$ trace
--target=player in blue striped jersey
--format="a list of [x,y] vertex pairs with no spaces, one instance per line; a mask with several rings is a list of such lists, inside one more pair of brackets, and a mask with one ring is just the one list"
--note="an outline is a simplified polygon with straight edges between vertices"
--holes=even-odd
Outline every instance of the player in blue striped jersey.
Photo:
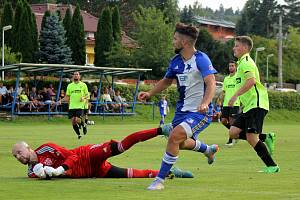
[[[151,190],[160,190],[164,188],[163,182],[169,171],[178,158],[179,153],[179,149],[186,149],[204,153],[208,159],[208,163],[212,164],[215,158],[215,154],[218,150],[218,146],[214,145],[208,146],[197,139],[199,133],[205,129],[211,122],[212,118],[212,107],[211,102],[215,92],[215,75],[216,71],[213,66],[209,58],[206,54],[195,49],[195,43],[198,36],[198,31],[195,27],[186,25],[180,23],[176,25],[173,40],[173,45],[177,54],[171,61],[167,71],[163,79],[158,82],[153,89],[148,92],[141,92],[139,95],[139,99],[143,101],[162,91],[171,85],[174,79],[177,81],[177,87],[179,94],[179,98],[177,102],[175,115],[172,124],[172,130],[169,136],[166,151],[164,155],[159,173],[151,185],[146,189]],[[168,126],[163,127],[164,132],[168,135]]]

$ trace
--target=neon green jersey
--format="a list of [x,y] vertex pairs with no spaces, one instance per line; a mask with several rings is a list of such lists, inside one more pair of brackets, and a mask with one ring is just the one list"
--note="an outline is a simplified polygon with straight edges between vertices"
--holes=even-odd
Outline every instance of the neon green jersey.
[[73,83],[75,82],[70,83],[67,88],[66,95],[70,97],[69,104],[69,109],[84,109],[85,104],[85,100],[83,101],[81,100],[82,96],[83,98],[87,98],[88,96],[88,90],[86,84],[80,81],[77,83]]
[[[223,88],[222,88],[225,94],[223,104],[223,106],[227,107],[228,105],[228,103],[231,98],[235,93],[237,91],[236,88],[236,73],[232,76],[230,75],[225,77],[224,80],[223,84]],[[240,102],[239,97],[234,103],[233,107],[234,106],[240,106]]]
[[238,90],[243,86],[245,85],[246,80],[247,80],[254,77],[256,81],[255,85],[246,92],[240,96],[240,101],[243,106],[243,111],[244,113],[248,111],[253,108],[262,108],[266,110],[269,110],[269,105],[268,94],[266,88],[262,85],[260,81],[260,77],[258,69],[256,65],[248,53],[244,55],[237,61],[237,71],[236,76],[237,90]]

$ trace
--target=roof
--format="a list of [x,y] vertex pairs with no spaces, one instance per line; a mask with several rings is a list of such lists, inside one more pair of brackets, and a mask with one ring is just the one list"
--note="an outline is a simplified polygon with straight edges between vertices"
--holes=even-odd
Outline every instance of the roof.
[[235,23],[231,22],[232,21],[219,20],[209,19],[204,17],[198,16],[194,16],[194,20],[199,23],[202,24],[217,26],[225,27],[227,28],[231,28],[235,29]]
[[53,73],[61,73],[62,71],[65,73],[73,73],[78,71],[82,74],[93,73],[97,73],[105,75],[122,75],[126,74],[143,73],[148,72],[153,70],[151,69],[129,68],[121,68],[105,67],[87,66],[75,65],[53,64],[43,64],[23,63],[18,63],[20,64],[7,65],[3,67],[0,67],[0,73],[1,71],[10,72],[16,72],[19,70],[22,72],[30,73],[34,74]]
[[[59,10],[62,17],[63,19],[65,15],[67,9],[70,8],[72,13],[73,13],[76,7],[72,5],[56,4],[44,3],[46,4],[33,4],[31,5],[32,11],[35,14],[37,23],[38,31],[39,32],[40,32],[41,24],[44,13],[48,10],[51,12],[55,12],[55,11]],[[83,19],[84,27],[84,31],[87,32],[96,32],[97,30],[97,28],[98,18],[90,14],[85,11],[81,10],[81,15]]]

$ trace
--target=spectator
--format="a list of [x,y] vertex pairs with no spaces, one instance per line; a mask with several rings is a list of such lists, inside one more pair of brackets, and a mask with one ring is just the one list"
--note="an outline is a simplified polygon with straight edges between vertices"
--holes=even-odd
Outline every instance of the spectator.
[[105,109],[108,111],[115,111],[116,107],[117,108],[116,104],[113,104],[113,102],[109,92],[109,89],[105,87],[103,90],[104,91],[102,97],[103,101],[107,104],[105,104]]
[[36,87],[32,87],[32,88],[29,94],[29,100],[31,101],[32,105],[32,107],[36,110],[34,111],[38,111],[40,105],[39,98],[38,93],[37,95]]
[[23,90],[19,97],[19,101],[17,105],[17,111],[20,112],[22,108],[25,109],[29,109],[30,113],[32,109],[32,106],[33,108],[32,102],[30,102],[28,97],[26,93],[25,94],[25,90]]
[[2,105],[6,103],[6,96],[8,91],[6,87],[6,85],[5,87],[1,81],[0,83],[0,105]]
[[128,107],[128,104],[123,102],[126,102],[126,99],[121,97],[120,90],[117,90],[115,96],[114,100],[119,104],[116,105],[118,105],[120,112],[124,112],[124,108]]

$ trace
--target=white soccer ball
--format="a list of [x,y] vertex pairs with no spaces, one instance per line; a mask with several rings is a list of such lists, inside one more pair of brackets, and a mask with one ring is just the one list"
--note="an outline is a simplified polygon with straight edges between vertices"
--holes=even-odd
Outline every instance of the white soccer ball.
[[91,121],[91,125],[94,125],[96,123],[93,121]]
[[43,164],[39,163],[35,165],[33,169],[34,174],[40,178],[46,178],[46,174],[44,168],[43,169]]

